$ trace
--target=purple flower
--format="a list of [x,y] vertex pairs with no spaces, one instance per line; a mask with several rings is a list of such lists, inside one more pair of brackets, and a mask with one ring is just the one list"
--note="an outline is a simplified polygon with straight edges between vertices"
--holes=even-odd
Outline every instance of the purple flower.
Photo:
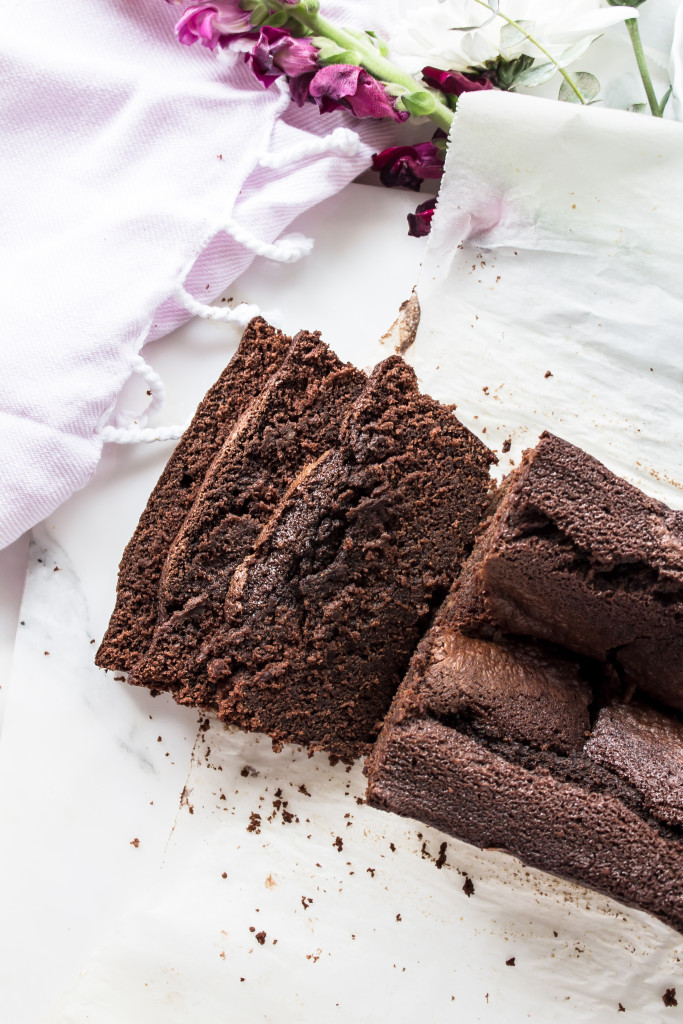
[[356,117],[389,118],[401,122],[408,118],[408,113],[397,111],[391,98],[383,85],[358,66],[339,64],[322,67],[310,77],[306,74],[292,80],[292,98],[301,106],[310,96],[323,113],[339,109],[350,109]]
[[459,96],[463,93],[467,92],[488,90],[495,88],[493,84],[486,75],[470,75],[453,71],[444,71],[427,65],[422,70],[423,79],[429,86],[439,89],[445,94]]
[[443,171],[443,156],[441,150],[431,142],[425,142],[410,146],[391,147],[372,156],[372,169],[378,171],[381,183],[388,187],[399,186],[418,191],[422,182],[427,178],[441,178]]
[[288,76],[297,77],[317,70],[316,58],[318,50],[308,39],[296,39],[286,30],[266,25],[262,27],[256,44],[250,53],[245,54],[245,60],[249,63],[254,74],[267,88],[283,73]]
[[182,44],[191,45],[197,41],[212,50],[231,37],[244,34],[251,28],[250,14],[241,9],[237,0],[215,0],[211,3],[198,4],[188,7],[176,25],[176,36]]
[[430,233],[431,223],[436,203],[436,198],[434,197],[416,206],[415,213],[407,215],[408,225],[409,225],[408,234],[414,237],[422,237]]

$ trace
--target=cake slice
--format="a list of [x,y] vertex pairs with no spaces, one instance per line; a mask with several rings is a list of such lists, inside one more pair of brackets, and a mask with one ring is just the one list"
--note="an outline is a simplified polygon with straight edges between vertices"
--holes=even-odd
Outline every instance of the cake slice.
[[414,647],[468,553],[486,501],[492,453],[458,422],[450,409],[419,393],[413,370],[396,355],[378,366],[347,417],[338,446],[303,468],[259,538],[254,553],[235,571],[226,600],[224,621],[202,645],[207,672],[175,691],[176,701],[213,710],[225,721],[269,734],[275,743],[293,742],[348,758],[368,749],[377,732]]
[[491,641],[464,636],[449,625],[444,614],[418,650],[366,766],[368,802],[373,806],[413,818],[480,848],[503,849],[529,865],[595,889],[622,902],[654,914],[679,931],[683,930],[683,724],[677,719],[642,703],[599,706],[582,663],[540,642],[515,640]]
[[201,688],[206,679],[207,663],[204,648],[216,629],[222,629],[225,597],[234,570],[253,549],[254,542],[292,481],[303,467],[338,444],[341,422],[368,379],[363,372],[341,362],[316,333],[299,332],[286,358],[257,399],[253,401],[225,440],[168,555],[159,586],[159,620],[150,647],[136,664],[129,681],[158,690],[179,690],[190,686]]
[[683,517],[615,475],[594,458],[560,438],[544,432],[536,448],[525,453],[520,465],[502,485],[497,511],[479,539],[461,581],[453,608],[454,622],[468,632],[491,638],[503,634],[522,635],[555,642],[581,654],[616,665],[626,684],[683,711]]
[[116,604],[106,633],[96,656],[96,664],[103,668],[130,670],[148,647],[157,621],[157,600],[160,577],[169,548],[175,539],[225,435],[232,430],[239,417],[284,359],[292,340],[269,325],[261,318],[255,318],[249,323],[235,354],[217,382],[209,390],[175,449],[148,501],[135,532],[124,552],[119,569]]

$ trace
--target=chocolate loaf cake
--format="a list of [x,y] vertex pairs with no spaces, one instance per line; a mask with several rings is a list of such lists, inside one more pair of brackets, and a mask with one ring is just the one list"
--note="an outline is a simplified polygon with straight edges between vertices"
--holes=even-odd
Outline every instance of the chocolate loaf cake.
[[676,929],[683,930],[683,723],[644,703],[600,707],[600,695],[592,690],[581,664],[541,643],[510,640],[497,643],[457,633],[442,616],[418,649],[366,767],[370,805],[417,819],[475,846],[506,850],[527,864],[585,885],[657,916]]
[[130,670],[148,647],[157,621],[157,600],[160,577],[169,549],[194,501],[206,473],[225,435],[232,430],[239,417],[284,359],[292,341],[260,318],[254,318],[245,331],[237,351],[217,382],[212,386],[198,408],[191,424],[181,438],[150,497],[134,534],[126,548],[119,569],[116,605],[105,636],[96,656],[96,664],[105,668]]
[[190,678],[174,695],[180,703],[211,708],[226,722],[268,733],[276,744],[290,741],[350,758],[367,749],[375,737],[419,636],[469,551],[486,499],[492,453],[460,424],[450,409],[419,393],[413,371],[397,356],[378,365],[343,426],[339,446],[304,467],[260,536],[253,553],[235,572],[227,595],[224,623],[204,641],[205,676]]
[[206,684],[207,664],[205,649],[215,630],[223,627],[226,592],[234,570],[252,550],[254,542],[290,484],[304,466],[338,444],[341,422],[368,379],[364,373],[341,362],[315,333],[298,333],[283,363],[228,436],[204,480],[194,504],[170,550],[159,586],[159,620],[149,649],[136,664],[129,681],[160,690],[200,689]]
[[544,432],[536,448],[526,452],[519,467],[504,481],[497,510],[478,541],[461,580],[453,610],[454,622],[467,632],[490,638],[505,634],[528,636],[561,644],[576,652],[615,665],[627,686],[634,686],[677,709],[683,711],[683,521],[680,515],[615,475],[594,458],[565,441]]

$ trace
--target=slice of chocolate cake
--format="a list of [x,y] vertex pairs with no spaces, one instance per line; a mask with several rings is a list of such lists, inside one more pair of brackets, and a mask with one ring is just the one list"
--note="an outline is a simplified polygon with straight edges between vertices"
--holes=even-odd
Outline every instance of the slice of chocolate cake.
[[503,483],[498,507],[486,531],[481,535],[462,578],[453,615],[464,630],[490,638],[502,633],[528,636],[562,644],[575,652],[615,664],[627,683],[683,711],[683,518],[614,474],[594,458],[565,441],[544,432],[536,448],[526,452],[519,467]]
[[343,427],[339,446],[303,469],[259,538],[255,551],[234,574],[228,593],[223,624],[204,640],[201,655],[206,661],[206,674],[187,679],[175,695],[180,703],[210,708],[228,723],[268,733],[276,744],[291,741],[349,758],[366,749],[375,737],[419,636],[469,551],[486,501],[492,455],[444,406],[419,393],[413,371],[397,356],[377,366]]
[[[442,616],[418,650],[366,766],[369,804],[424,822],[475,846],[505,850],[529,865],[594,888],[622,902],[650,912],[680,931],[683,927],[683,723],[646,705],[607,706],[598,711],[580,664],[541,643],[510,640],[499,643],[460,635]],[[597,717],[591,733],[590,714]]]
[[283,364],[228,436],[208,472],[194,504],[169,553],[159,588],[160,618],[151,645],[135,667],[129,681],[156,689],[200,688],[206,683],[207,659],[204,650],[215,630],[223,628],[225,595],[234,570],[252,550],[254,542],[290,484],[304,466],[338,444],[341,422],[368,379],[365,374],[348,364],[344,365],[316,334],[302,332],[297,335]]
[[206,473],[226,434],[232,430],[239,417],[284,359],[292,340],[269,325],[261,317],[250,321],[235,354],[217,382],[212,386],[198,408],[192,422],[181,438],[148,501],[135,532],[125,550],[119,569],[116,604],[105,636],[96,657],[99,667],[130,670],[149,645],[157,619],[157,599],[160,576],[170,547],[194,501]]

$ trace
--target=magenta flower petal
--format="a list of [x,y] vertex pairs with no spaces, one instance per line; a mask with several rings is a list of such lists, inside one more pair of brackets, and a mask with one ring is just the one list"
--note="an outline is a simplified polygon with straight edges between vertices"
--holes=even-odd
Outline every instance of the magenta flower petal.
[[250,53],[245,54],[245,60],[249,63],[254,74],[267,88],[281,74],[294,77],[318,70],[316,61],[318,50],[308,39],[296,39],[286,30],[266,25],[261,28],[256,44]]
[[436,198],[432,198],[416,206],[415,213],[407,215],[408,225],[408,235],[415,237],[422,237],[430,233],[431,223],[436,203]]
[[391,147],[373,155],[372,166],[379,174],[381,183],[388,187],[400,186],[418,191],[425,178],[439,179],[443,172],[443,155],[441,150],[430,141],[410,146]]
[[486,75],[469,75],[459,72],[441,70],[427,65],[422,70],[423,79],[429,85],[440,90],[445,94],[459,96],[463,93],[467,92],[489,90],[495,87]]
[[399,122],[407,119],[409,113],[396,110],[393,101],[382,84],[358,66],[337,64],[321,68],[312,78],[308,87],[309,94],[317,104],[322,113],[341,108],[350,109],[356,117],[389,118]]
[[223,44],[233,37],[245,34],[251,28],[250,15],[241,9],[237,0],[214,0],[213,3],[196,4],[187,8],[177,23],[175,29],[178,40],[185,45],[191,45],[198,41],[202,45],[214,50],[219,44]]

